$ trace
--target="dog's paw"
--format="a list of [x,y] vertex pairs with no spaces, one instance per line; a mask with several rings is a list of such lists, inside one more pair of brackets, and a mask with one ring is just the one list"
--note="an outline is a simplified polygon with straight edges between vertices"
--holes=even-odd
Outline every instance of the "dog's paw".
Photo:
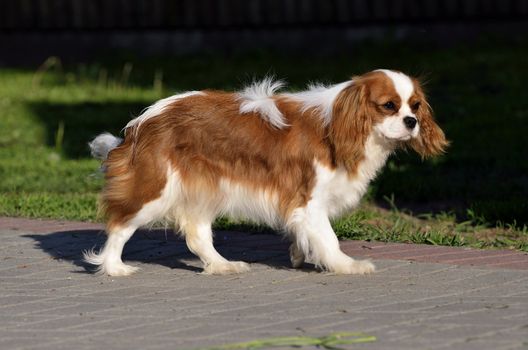
[[113,263],[104,263],[101,267],[101,272],[102,272],[110,276],[128,276],[138,271],[140,269],[137,267],[132,266],[122,263],[124,262],[115,262]]
[[250,270],[250,266],[246,263],[241,261],[227,261],[225,262],[217,262],[207,265],[204,269],[204,273],[207,274],[224,275],[241,273],[246,272]]
[[292,264],[293,268],[300,268],[303,264],[305,261],[305,257],[301,250],[299,250],[296,244],[292,243],[289,250],[290,254],[290,260]]
[[334,265],[328,269],[330,272],[338,274],[358,274],[362,275],[371,273],[375,271],[375,265],[371,261],[367,260],[358,260],[350,259],[347,263],[343,263]]

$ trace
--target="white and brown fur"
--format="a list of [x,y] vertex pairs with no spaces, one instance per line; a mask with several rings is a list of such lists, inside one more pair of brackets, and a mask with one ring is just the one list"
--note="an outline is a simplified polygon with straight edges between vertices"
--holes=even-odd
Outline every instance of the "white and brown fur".
[[[307,261],[329,272],[348,274],[362,274],[374,271],[375,267],[370,261],[353,259],[342,252],[329,219],[344,214],[358,204],[368,185],[385,163],[389,155],[398,148],[409,146],[425,157],[441,153],[447,145],[443,132],[434,121],[431,110],[418,81],[396,71],[378,70],[353,78],[347,82],[328,87],[312,86],[307,91],[295,93],[276,93],[283,84],[269,79],[256,83],[237,93],[208,90],[190,92],[160,100],[126,126],[124,141],[106,133],[100,135],[90,144],[93,154],[103,160],[106,182],[101,199],[101,207],[107,218],[108,240],[99,252],[85,252],[85,260],[99,267],[100,271],[113,276],[129,275],[138,269],[121,261],[123,247],[137,228],[159,220],[171,222],[183,235],[190,250],[202,260],[205,274],[239,273],[249,269],[248,263],[228,261],[214,249],[211,225],[221,215],[247,219],[266,224],[285,233],[291,240],[290,256],[294,268]],[[404,118],[414,118],[416,123],[412,128],[405,124]]]

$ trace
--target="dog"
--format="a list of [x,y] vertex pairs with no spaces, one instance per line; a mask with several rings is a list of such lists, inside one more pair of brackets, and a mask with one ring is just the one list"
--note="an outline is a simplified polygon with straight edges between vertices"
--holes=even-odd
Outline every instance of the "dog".
[[374,271],[375,267],[369,260],[355,260],[341,251],[330,221],[355,207],[391,153],[400,148],[410,148],[425,158],[443,153],[448,144],[442,130],[436,123],[419,81],[400,72],[391,70],[375,70],[333,86],[313,85],[303,92],[278,92],[284,84],[269,78],[253,83],[238,93],[211,90],[193,91],[168,97],[155,103],[125,126],[123,139],[105,133],[98,136],[89,144],[93,156],[102,160],[106,182],[99,202],[107,220],[107,240],[102,250],[84,252],[85,261],[98,267],[99,271],[112,276],[131,275],[138,268],[124,264],[121,258],[123,247],[137,228],[159,220],[173,223],[185,238],[188,248],[202,260],[204,274],[228,274],[249,271],[249,264],[239,261],[228,261],[214,249],[211,225],[219,215],[244,219],[266,224],[291,238],[290,255],[293,267],[298,268],[306,261],[325,271],[340,274],[366,274]]

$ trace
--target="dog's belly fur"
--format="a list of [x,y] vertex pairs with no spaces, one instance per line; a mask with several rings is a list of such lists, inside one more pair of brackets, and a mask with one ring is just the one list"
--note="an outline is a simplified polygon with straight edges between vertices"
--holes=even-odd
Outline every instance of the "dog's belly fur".
[[[269,189],[256,189],[229,179],[221,179],[213,192],[208,191],[187,193],[177,170],[169,166],[167,172],[167,181],[160,197],[146,204],[138,214],[141,218],[151,217],[155,220],[166,220],[179,226],[191,215],[213,221],[217,216],[225,216],[235,220],[245,220],[261,224],[265,224],[275,229],[281,230],[288,224],[289,218],[282,215],[279,206],[279,194]],[[369,183],[386,161],[390,151],[376,146],[375,142],[369,139],[366,146],[366,158],[358,168],[358,175],[350,180],[347,171],[340,169],[332,170],[315,161],[314,165],[316,177],[315,184],[310,194],[310,201],[317,204],[319,209],[331,217],[339,217],[353,209],[359,202],[366,191]]]

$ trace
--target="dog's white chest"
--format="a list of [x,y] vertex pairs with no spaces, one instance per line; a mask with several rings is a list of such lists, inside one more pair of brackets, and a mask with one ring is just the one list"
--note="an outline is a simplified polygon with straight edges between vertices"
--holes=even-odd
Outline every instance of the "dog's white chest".
[[365,150],[365,158],[358,167],[357,175],[349,176],[345,169],[340,168],[332,170],[317,163],[315,164],[317,177],[316,185],[313,192],[313,199],[317,200],[324,208],[330,217],[340,216],[357,205],[362,197],[366,192],[368,188],[368,184],[374,179],[380,169],[382,168],[391,152],[390,148],[383,144],[378,143],[373,137],[369,137],[366,143]]

